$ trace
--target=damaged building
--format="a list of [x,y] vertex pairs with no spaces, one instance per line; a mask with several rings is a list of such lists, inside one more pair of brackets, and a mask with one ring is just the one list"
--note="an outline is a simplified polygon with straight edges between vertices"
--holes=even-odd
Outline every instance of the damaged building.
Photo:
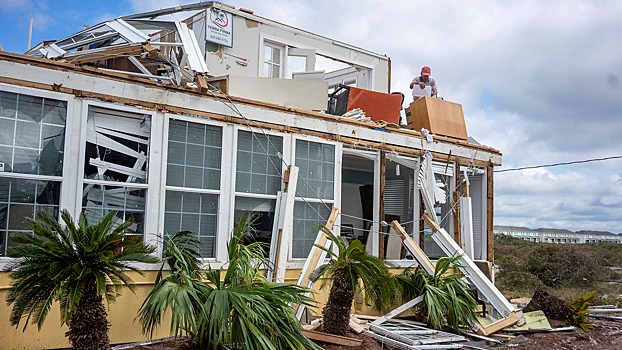
[[[423,134],[412,126],[400,127],[401,95],[390,94],[391,63],[388,57],[255,15],[252,11],[214,2],[209,2],[117,18],[91,27],[61,40],[41,42],[25,54],[0,53],[0,264],[10,242],[9,233],[28,230],[23,217],[32,217],[41,209],[56,214],[65,208],[75,217],[85,210],[93,221],[113,210],[119,223],[131,218],[135,222],[126,234],[138,236],[162,250],[162,236],[185,229],[196,233],[201,242],[200,254],[214,268],[227,260],[226,244],[238,217],[249,212],[257,213],[256,240],[266,243],[266,254],[282,268],[273,278],[295,283],[305,268],[320,226],[332,221],[335,233],[363,241],[370,252],[397,267],[412,266],[416,258],[390,223],[395,221],[431,260],[448,254],[447,246],[434,237],[440,227],[468,257],[488,270],[493,257],[493,167],[501,164],[501,152],[468,139],[466,131],[454,134],[455,125],[428,125],[429,133]],[[112,342],[139,340],[139,326],[121,313],[137,310],[153,282],[157,266],[145,266],[147,276],[134,278],[139,284],[138,297],[120,299],[110,310]],[[65,340],[52,336],[60,326],[49,323],[38,336],[24,337],[3,318],[0,323],[4,340],[10,337],[14,348],[40,343],[52,348],[66,346]],[[7,273],[0,273],[0,294],[5,295],[9,281]],[[342,114],[365,104],[373,106],[352,117]],[[430,193],[422,195],[421,178],[426,179]],[[426,211],[434,222],[422,220]],[[2,315],[9,311],[3,303]]]

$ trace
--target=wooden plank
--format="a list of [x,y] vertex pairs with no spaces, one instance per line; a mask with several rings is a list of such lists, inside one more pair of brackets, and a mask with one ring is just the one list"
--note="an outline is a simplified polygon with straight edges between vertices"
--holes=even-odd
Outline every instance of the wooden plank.
[[275,282],[284,283],[287,261],[289,253],[290,242],[292,241],[293,221],[293,213],[299,168],[290,164],[287,170],[287,186],[285,190],[279,193],[277,211],[275,212],[276,224],[273,230],[272,234],[270,259],[272,263],[272,268],[268,272],[268,279]]
[[460,139],[467,141],[468,137],[462,107],[460,104],[448,101],[438,99],[426,96],[418,99],[410,104],[410,109],[413,119],[414,128],[418,130],[425,128],[429,130],[432,134],[439,135],[443,135]]
[[373,325],[379,325],[406,311],[411,308],[423,301],[424,295],[417,297],[413,299],[393,310],[381,317],[372,322]]
[[496,339],[495,339],[481,335],[470,332],[459,332],[462,334],[468,337],[471,337],[475,339],[482,340],[493,343],[497,344],[501,344],[502,342]]
[[487,187],[486,210],[487,208],[486,221],[487,245],[487,258],[485,259],[494,264],[494,168],[492,165],[488,165],[486,172],[487,183]]
[[321,323],[322,319],[320,318],[316,318],[318,319],[315,319],[308,324],[302,326],[303,329],[306,330],[313,330],[321,326]]
[[500,330],[508,327],[514,324],[520,320],[520,316],[517,312],[512,312],[508,317],[498,320],[484,327],[479,321],[475,321],[477,328],[477,334],[485,336],[495,333]]
[[[297,285],[308,288],[313,288],[313,283],[310,279],[311,273],[322,263],[326,256],[326,252],[318,248],[318,246],[328,249],[330,242],[327,235],[323,230],[319,230],[319,231],[313,246],[306,260],[297,283]],[[339,210],[334,206],[324,227],[331,231],[333,227],[338,215]],[[305,307],[304,305],[293,304],[292,308],[296,313],[297,318],[301,320]],[[310,293],[306,293],[307,296]]]
[[358,334],[362,333],[365,329],[365,327],[360,324],[354,320],[353,321],[352,315],[349,321],[349,326],[354,332]]
[[398,221],[392,221],[391,225],[402,239],[404,245],[408,251],[412,254],[415,259],[429,274],[434,275],[434,266],[427,256],[419,246],[413,240],[399,223]]
[[362,345],[362,340],[354,338],[344,337],[321,332],[308,330],[303,330],[303,333],[308,339],[321,342],[339,345],[346,346],[358,346]]

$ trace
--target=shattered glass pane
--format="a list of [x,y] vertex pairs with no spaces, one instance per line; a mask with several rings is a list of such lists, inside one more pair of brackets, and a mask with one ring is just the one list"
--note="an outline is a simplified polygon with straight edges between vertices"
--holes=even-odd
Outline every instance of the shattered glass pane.
[[17,94],[8,92],[0,91],[0,117],[11,119],[16,119],[17,101]]
[[115,211],[116,213],[113,224],[115,227],[128,220],[133,220],[133,223],[126,232],[127,235],[143,236],[144,232],[144,224],[146,193],[145,189],[108,185],[85,184],[83,192],[83,201],[82,208],[86,212],[90,222],[96,222],[110,211]]
[[276,200],[270,199],[252,198],[238,197],[235,198],[235,203],[234,222],[238,222],[243,215],[247,217],[252,214],[256,215],[256,219],[253,225],[253,230],[251,238],[244,238],[249,240],[249,242],[258,242],[262,243],[266,257],[269,255],[272,232],[275,216],[275,212]]
[[87,137],[86,141],[84,175],[86,179],[103,179],[110,181],[132,183],[147,183],[147,173],[149,149],[150,123],[148,116],[139,114],[90,106],[88,114],[87,125]]
[[64,127],[66,119],[67,111],[67,105],[65,102],[54,100],[48,99],[44,99],[43,116],[44,114],[43,121],[44,123],[62,126]]
[[41,122],[43,114],[43,99],[39,97],[30,96],[26,95],[19,95],[18,100],[18,107],[17,118],[21,120],[29,121],[39,123]]
[[[0,146],[0,162],[4,163],[4,172],[10,172],[37,175],[50,175],[61,176],[62,172],[65,125],[67,102],[4,92],[0,92],[0,144],[9,146]],[[50,118],[42,118],[44,109],[49,114]]]
[[13,145],[14,139],[15,119],[5,119],[0,117],[0,144],[9,145]]
[[9,232],[31,232],[25,222],[24,217],[34,218],[40,210],[46,211],[58,218],[58,207],[60,195],[61,181],[45,181],[20,179],[1,177],[0,180],[0,256],[3,256],[9,243],[8,236]]

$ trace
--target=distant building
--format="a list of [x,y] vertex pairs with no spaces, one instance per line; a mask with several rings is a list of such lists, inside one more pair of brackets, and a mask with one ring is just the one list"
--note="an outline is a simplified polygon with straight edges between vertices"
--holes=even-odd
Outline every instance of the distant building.
[[510,226],[494,226],[494,234],[505,234],[528,241],[535,242],[549,243],[566,244],[570,243],[573,244],[592,243],[609,242],[622,244],[622,235],[604,231],[588,231],[584,230],[575,232],[563,229],[556,229],[546,228],[532,229],[524,227]]

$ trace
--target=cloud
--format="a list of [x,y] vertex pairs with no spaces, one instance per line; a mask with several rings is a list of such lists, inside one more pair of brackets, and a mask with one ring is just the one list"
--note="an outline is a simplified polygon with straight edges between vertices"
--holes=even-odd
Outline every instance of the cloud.
[[22,10],[32,7],[32,0],[3,0],[0,4],[0,12],[8,13],[13,12],[21,11]]
[[[462,2],[432,1],[363,0],[356,2],[341,0],[278,0],[266,1],[248,0],[229,3],[253,10],[257,15],[389,56],[392,63],[391,90],[410,96],[408,85],[423,65],[430,65],[439,86],[439,92],[446,100],[462,103],[469,134],[483,144],[496,148],[503,153],[503,165],[500,169],[598,158],[621,155],[622,115],[622,47],[619,43],[619,34],[622,30],[622,1],[595,2],[590,0],[497,2],[470,0]],[[571,230],[590,229],[622,232],[622,221],[618,220],[622,207],[622,159],[600,162],[495,174],[495,224],[566,228]],[[20,31],[27,27],[27,19],[37,13],[43,15],[34,24],[49,28],[62,25],[45,16],[53,12],[44,10],[45,1],[0,0],[0,12],[23,15]],[[193,3],[197,0],[125,0],[108,11],[122,15]]]
[[[503,154],[503,168],[554,163],[622,155],[622,143],[618,141],[622,131],[622,104],[620,80],[622,76],[622,47],[617,34],[622,32],[622,2],[552,1],[491,2],[482,0],[471,0],[459,4],[447,1],[417,2],[368,0],[354,3],[346,0],[274,0],[269,2],[247,1],[234,5],[252,9],[258,15],[389,56],[392,61],[392,91],[400,91],[409,96],[408,84],[423,65],[430,65],[439,86],[440,96],[463,105],[469,134],[482,143],[500,150]],[[622,208],[621,160],[496,174],[495,185],[495,223],[531,227],[553,227],[572,229],[599,229],[622,233],[622,223],[617,221]],[[131,1],[134,10],[148,10],[180,3],[180,1]]]

